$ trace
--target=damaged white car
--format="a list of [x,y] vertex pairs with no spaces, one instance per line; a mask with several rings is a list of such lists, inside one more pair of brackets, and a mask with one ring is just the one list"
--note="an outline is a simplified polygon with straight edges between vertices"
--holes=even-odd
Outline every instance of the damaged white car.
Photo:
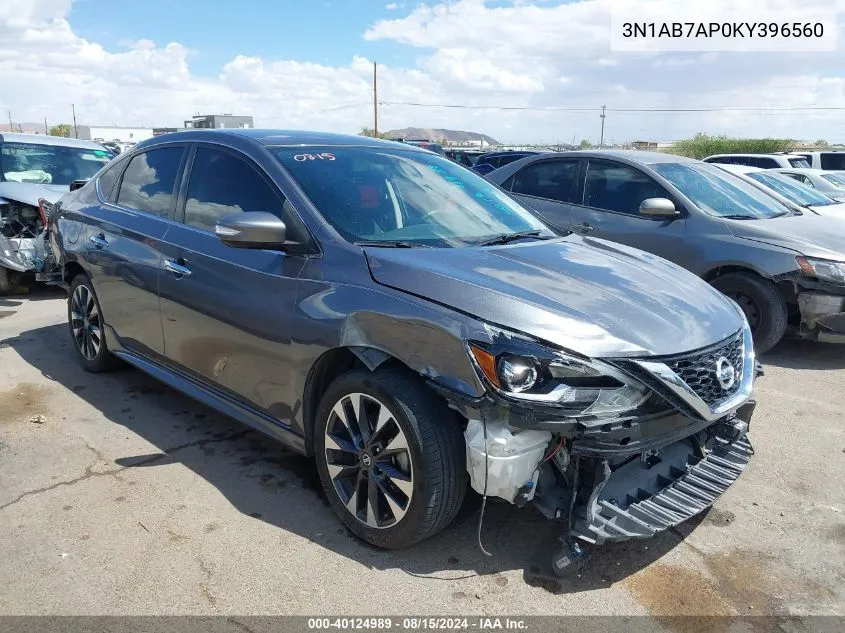
[[11,292],[23,275],[34,275],[36,279],[42,278],[50,265],[45,230],[51,207],[60,197],[69,191],[71,183],[89,179],[111,160],[114,155],[98,144],[88,141],[30,134],[14,134],[2,133],[0,137],[0,293]]

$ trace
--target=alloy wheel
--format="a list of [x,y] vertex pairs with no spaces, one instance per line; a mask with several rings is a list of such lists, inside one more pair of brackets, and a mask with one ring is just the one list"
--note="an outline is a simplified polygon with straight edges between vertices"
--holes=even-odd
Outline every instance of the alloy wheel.
[[341,502],[356,519],[370,528],[382,529],[392,527],[400,522],[409,509],[413,493],[413,463],[406,435],[387,406],[372,396],[360,393],[352,393],[341,398],[331,410],[325,432],[325,457],[329,475]]
[[85,284],[80,284],[74,290],[71,301],[71,327],[75,343],[79,351],[87,361],[93,361],[98,355],[102,341],[102,326],[99,311],[92,292]]

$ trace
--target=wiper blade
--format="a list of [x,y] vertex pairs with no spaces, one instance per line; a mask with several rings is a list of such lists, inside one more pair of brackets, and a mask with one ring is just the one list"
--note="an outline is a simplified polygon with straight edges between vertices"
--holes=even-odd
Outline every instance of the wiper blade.
[[734,214],[726,215],[721,216],[722,218],[729,219],[742,220],[753,219],[757,219],[757,217],[752,215]]
[[392,240],[387,240],[385,241],[358,241],[354,242],[355,245],[363,247],[399,248],[431,248],[431,246],[424,244],[405,241]]
[[504,244],[520,239],[532,237],[540,239],[550,239],[545,237],[541,237],[541,230],[532,230],[530,231],[525,231],[498,235],[477,243],[476,246],[482,246]]

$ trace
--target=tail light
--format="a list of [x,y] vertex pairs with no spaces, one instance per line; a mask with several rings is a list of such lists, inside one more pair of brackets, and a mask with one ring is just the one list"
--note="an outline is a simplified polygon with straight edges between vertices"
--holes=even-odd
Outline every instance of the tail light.
[[49,215],[52,210],[53,204],[41,197],[38,201],[38,207],[43,226],[45,229],[47,228]]

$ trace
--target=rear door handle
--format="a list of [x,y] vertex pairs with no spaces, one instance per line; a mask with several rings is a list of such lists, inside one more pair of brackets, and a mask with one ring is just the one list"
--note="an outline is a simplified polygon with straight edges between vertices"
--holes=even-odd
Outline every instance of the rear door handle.
[[573,227],[576,233],[585,234],[590,232],[594,230],[594,227],[586,222],[576,225]]
[[109,242],[105,238],[105,237],[102,233],[97,235],[91,236],[89,239],[90,243],[94,245],[96,248],[100,249],[105,248],[109,246]]
[[178,260],[180,261],[164,260],[163,268],[178,278],[190,276],[192,272],[185,264],[184,260]]

